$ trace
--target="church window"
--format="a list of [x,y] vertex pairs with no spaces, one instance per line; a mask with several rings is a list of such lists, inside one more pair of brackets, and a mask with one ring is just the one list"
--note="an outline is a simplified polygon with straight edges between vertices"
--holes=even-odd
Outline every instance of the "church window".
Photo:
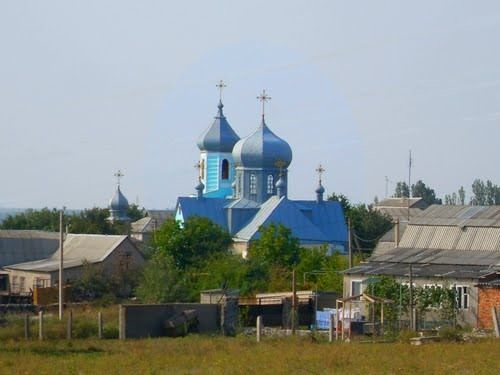
[[274,179],[273,175],[268,175],[267,180],[267,193],[269,194],[273,194],[274,186]]
[[242,179],[241,174],[238,175],[237,190],[237,195],[240,196],[241,196],[242,188]]
[[251,174],[250,177],[250,194],[257,194],[257,185],[256,176],[255,174]]
[[222,161],[221,172],[221,177],[224,181],[225,180],[229,179],[229,163],[227,159],[225,159]]

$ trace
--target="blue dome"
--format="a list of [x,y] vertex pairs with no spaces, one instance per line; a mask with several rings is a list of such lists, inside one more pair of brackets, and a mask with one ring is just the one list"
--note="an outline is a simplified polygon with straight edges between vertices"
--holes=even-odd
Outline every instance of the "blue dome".
[[212,125],[202,134],[197,143],[198,146],[201,151],[224,152],[231,152],[234,146],[240,139],[228,122],[225,117],[222,110],[223,106],[222,102],[219,102],[217,115]]
[[126,198],[122,193],[120,189],[120,188],[119,184],[116,191],[114,195],[111,199],[109,203],[109,206],[112,211],[125,211],[129,208],[129,204],[127,199]]
[[274,134],[267,126],[263,119],[259,128],[251,135],[237,142],[233,150],[233,158],[235,163],[244,167],[263,168],[277,168],[276,163],[279,159],[284,162],[283,168],[288,167],[292,160],[292,151],[288,143]]
[[323,194],[325,191],[324,186],[323,188],[322,184],[319,184],[319,185],[315,191],[318,194]]

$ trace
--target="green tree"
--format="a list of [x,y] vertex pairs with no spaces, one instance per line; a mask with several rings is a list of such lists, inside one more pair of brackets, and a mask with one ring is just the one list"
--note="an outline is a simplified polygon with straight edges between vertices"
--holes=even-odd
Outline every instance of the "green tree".
[[214,254],[228,254],[232,239],[229,233],[224,229],[206,218],[200,217],[190,217],[182,226],[174,220],[166,220],[155,234],[153,241],[153,247],[158,251],[163,252],[172,257],[177,267],[184,269],[192,265],[198,264],[205,259]]
[[399,181],[401,182],[397,182],[394,195],[392,195],[396,198],[408,198],[409,196],[409,188],[405,181],[403,182]]
[[188,291],[186,287],[186,283],[181,272],[175,265],[175,263],[171,256],[162,252],[156,252],[144,267],[140,276],[138,285],[136,289],[136,295],[143,303],[159,303],[185,301],[188,295]]
[[251,243],[248,254],[250,259],[257,261],[269,266],[279,266],[287,268],[291,268],[297,264],[300,258],[300,253],[301,249],[298,239],[292,236],[291,230],[281,224],[277,225],[273,223],[268,226],[259,228],[260,236],[258,239]]
[[458,201],[460,205],[465,205],[465,190],[463,186],[461,186],[458,191]]
[[35,230],[54,231],[59,231],[59,210],[54,208],[51,210],[47,208],[44,208],[40,210],[29,209],[24,212],[7,216],[1,224],[0,227],[2,229]]
[[442,200],[436,197],[435,191],[431,188],[427,186],[426,185],[422,180],[418,180],[415,184],[413,184],[411,188],[413,197],[419,197],[421,198],[430,205],[433,204],[442,204]]

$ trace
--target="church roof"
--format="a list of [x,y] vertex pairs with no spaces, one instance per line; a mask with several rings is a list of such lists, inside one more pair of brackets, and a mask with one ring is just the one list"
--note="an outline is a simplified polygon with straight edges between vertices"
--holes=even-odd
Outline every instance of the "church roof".
[[223,113],[223,105],[220,101],[218,107],[218,112],[212,125],[202,134],[197,143],[200,150],[204,151],[221,152],[231,152],[234,145],[238,142],[240,138],[232,128]]
[[273,196],[261,205],[260,209],[251,221],[235,235],[236,238],[248,241],[258,239],[260,236],[259,230],[261,226],[266,226],[272,223],[281,224],[291,230],[293,236],[299,238],[302,243],[326,243],[328,239],[300,210],[296,204],[284,197]]
[[177,209],[181,209],[184,221],[190,217],[195,216],[205,217],[224,228],[227,228],[227,220],[224,209],[229,200],[224,198],[203,198],[199,199],[192,197],[178,197]]
[[279,160],[285,163],[282,167],[288,167],[292,160],[292,150],[288,143],[273,133],[266,124],[263,117],[260,127],[254,133],[238,141],[234,147],[233,152],[234,162],[244,167],[267,168],[276,168],[276,162]]

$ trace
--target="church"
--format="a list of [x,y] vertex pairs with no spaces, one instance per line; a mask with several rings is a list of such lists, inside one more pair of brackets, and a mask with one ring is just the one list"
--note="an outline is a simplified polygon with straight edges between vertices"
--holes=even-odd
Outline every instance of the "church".
[[[319,184],[315,191],[316,200],[292,200],[288,198],[288,169],[292,160],[292,150],[288,143],[273,133],[266,123],[264,110],[265,104],[270,98],[265,91],[258,97],[262,102],[262,116],[260,124],[255,132],[244,138],[240,138],[229,123],[223,112],[222,94],[218,104],[218,111],[212,124],[200,137],[197,144],[200,151],[198,166],[199,176],[195,195],[178,198],[176,208],[175,219],[181,223],[193,216],[207,217],[230,232],[234,242],[234,251],[245,256],[251,242],[259,238],[259,229],[273,223],[277,225],[281,224],[291,230],[293,236],[299,239],[302,246],[311,247],[324,245],[328,246],[330,253],[334,251],[345,252],[347,248],[347,228],[342,208],[339,202],[324,201],[324,190],[321,179],[321,173],[325,170],[320,166],[317,170],[319,174]],[[222,82],[218,86],[221,91],[224,86]]]

